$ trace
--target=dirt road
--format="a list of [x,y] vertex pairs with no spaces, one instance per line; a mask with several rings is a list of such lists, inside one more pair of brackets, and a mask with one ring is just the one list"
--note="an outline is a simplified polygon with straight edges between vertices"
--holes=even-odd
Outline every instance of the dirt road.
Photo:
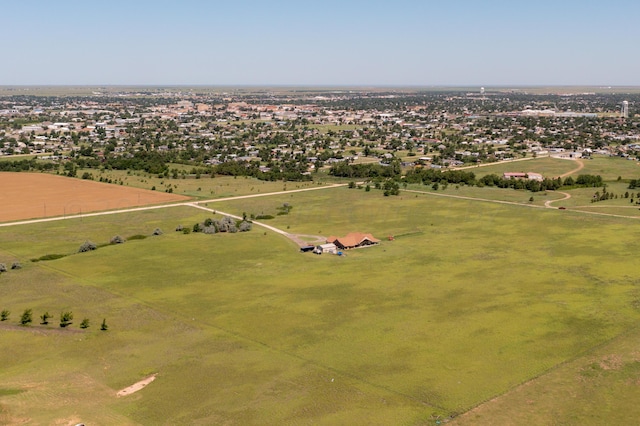
[[578,167],[577,168],[573,170],[563,174],[558,177],[562,178],[566,178],[566,177],[578,172],[584,168],[584,163],[582,160],[578,159],[574,159],[570,161],[575,161],[578,163]]

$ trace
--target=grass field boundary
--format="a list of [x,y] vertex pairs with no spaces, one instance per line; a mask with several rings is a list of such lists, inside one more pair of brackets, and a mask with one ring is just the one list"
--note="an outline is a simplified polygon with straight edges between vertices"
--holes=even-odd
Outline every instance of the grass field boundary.
[[463,413],[455,417],[460,417],[469,414],[475,409],[489,402],[493,401],[514,391],[519,388],[553,372],[582,358],[586,357],[592,353],[632,334],[640,331],[640,325],[637,325],[624,330],[619,334],[590,347],[563,361],[558,363],[528,379],[516,384],[502,392],[486,399],[473,406]]

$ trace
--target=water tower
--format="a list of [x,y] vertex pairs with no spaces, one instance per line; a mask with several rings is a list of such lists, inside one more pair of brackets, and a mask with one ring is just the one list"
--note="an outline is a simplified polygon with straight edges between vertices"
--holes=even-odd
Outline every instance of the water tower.
[[622,118],[628,118],[629,116],[629,102],[625,100],[625,101],[622,102],[621,115]]

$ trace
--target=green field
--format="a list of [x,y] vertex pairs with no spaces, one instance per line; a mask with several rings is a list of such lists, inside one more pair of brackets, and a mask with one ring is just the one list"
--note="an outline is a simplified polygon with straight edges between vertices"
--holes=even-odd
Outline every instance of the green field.
[[577,168],[578,164],[574,161],[547,157],[539,158],[527,158],[522,160],[503,162],[477,167],[465,168],[466,171],[471,171],[475,174],[477,178],[490,174],[496,174],[501,175],[506,172],[521,172],[526,173],[530,172],[542,174],[545,178],[554,178]]
[[295,189],[299,189],[319,186],[322,183],[312,182],[298,182],[264,181],[248,177],[217,176],[212,178],[206,174],[197,179],[194,174],[184,178],[160,178],[156,175],[140,171],[106,170],[102,171],[94,169],[82,169],[78,171],[78,177],[86,172],[91,173],[97,182],[102,177],[105,181],[110,180],[114,183],[138,188],[149,189],[165,192],[170,188],[171,192],[200,199],[221,198],[242,195],[249,195]]
[[[529,207],[529,192],[450,187],[439,193],[487,198],[513,197],[514,205],[404,192],[398,197],[383,197],[380,191],[339,188],[209,203],[208,208],[236,214],[271,214],[276,218],[265,222],[295,234],[338,235],[353,231],[370,232],[384,241],[377,247],[352,251],[343,256],[300,254],[292,241],[255,225],[250,233],[206,235],[172,231],[179,224],[189,226],[210,216],[206,211],[183,207],[0,228],[0,263],[22,262],[23,268],[0,274],[0,308],[12,311],[9,321],[0,323],[4,349],[0,352],[0,423],[184,424],[428,424],[463,413],[495,397],[506,398],[499,412],[472,411],[459,420],[495,425],[494,419],[535,424],[549,423],[549,411],[557,424],[601,424],[602,417],[593,417],[589,404],[607,403],[607,410],[621,409],[617,418],[636,418],[640,413],[628,388],[640,378],[633,349],[640,313],[636,255],[639,248],[635,220]],[[116,234],[127,238],[138,233],[149,237],[80,254],[73,254],[85,239],[102,245]],[[31,308],[36,318],[46,310],[54,315],[51,325],[18,326],[21,311]],[[540,389],[553,388],[539,403],[546,411],[538,413],[525,409],[528,389]],[[255,181],[228,178],[218,195],[249,192]],[[157,372],[157,379],[140,392],[118,399],[115,392]],[[609,354],[621,358],[615,370],[584,369]],[[57,319],[62,310],[73,310],[76,319],[70,329],[59,329]],[[558,395],[579,395],[575,410],[561,408]],[[68,254],[61,259],[34,263],[29,260],[48,254]],[[288,215],[276,215],[285,202],[293,207]],[[84,331],[77,326],[85,316],[92,326]],[[98,329],[103,317],[111,327],[105,333]],[[535,206],[544,204],[543,194],[534,194]],[[155,228],[162,228],[164,235],[149,236]]]
[[[35,422],[90,420],[108,424],[175,422],[286,423],[433,423],[438,416],[454,416],[506,391],[505,402],[522,390],[516,385],[542,375],[534,384],[565,373],[565,362],[585,364],[607,340],[627,342],[624,331],[634,327],[638,297],[628,256],[621,247],[635,250],[634,242],[616,240],[633,221],[530,208],[561,198],[563,194],[449,186],[434,192],[429,186],[412,185],[407,188],[428,194],[404,192],[400,197],[385,198],[377,191],[335,189],[211,203],[208,207],[237,214],[274,214],[269,223],[293,233],[329,235],[357,230],[397,238],[379,247],[350,253],[344,258],[301,255],[291,241],[256,228],[251,234],[204,236],[170,232],[178,224],[201,222],[208,214],[184,207],[1,229],[0,262],[22,261],[26,268],[2,274],[2,298],[13,313],[11,325],[0,325],[13,344],[4,364],[11,366],[0,389],[0,420],[11,423],[30,415]],[[176,179],[184,194],[197,195],[196,183],[216,198],[283,190],[282,183],[268,183],[242,178]],[[92,331],[59,331],[53,326],[15,326],[21,311],[29,306],[34,312],[74,310],[77,317],[92,317]],[[637,209],[621,196],[627,183],[612,181],[607,186],[621,198],[589,204],[594,188],[569,190],[573,198],[556,203],[571,208],[634,216]],[[72,254],[86,238],[104,244],[112,235],[148,234],[158,226],[167,234],[38,264],[27,261],[47,254]],[[152,373],[158,373],[158,381],[139,394],[118,400],[114,392]],[[460,420],[488,423],[495,417],[512,418],[481,406]],[[200,372],[216,369],[245,371],[220,382],[200,377]],[[593,167],[613,180],[617,164],[601,158]],[[107,171],[127,184],[160,178]],[[153,407],[177,389],[182,397],[160,410]],[[605,380],[633,379],[634,369],[626,368]],[[536,159],[549,171],[569,161]],[[82,399],[85,386],[101,390],[99,398]],[[112,329],[106,333],[97,331],[100,317],[108,317]],[[61,397],[79,408],[70,413],[55,402]],[[568,423],[584,423],[585,417],[564,411]],[[195,380],[209,391],[204,395],[189,388]],[[294,206],[289,215],[277,215],[284,202]],[[517,205],[502,205],[459,197],[509,202]],[[42,414],[33,418],[34,399]],[[235,399],[224,390],[238,388]],[[27,374],[25,365],[41,365]],[[33,385],[39,379],[55,387]],[[87,340],[82,349],[71,343]],[[624,398],[617,405],[629,411]],[[103,354],[92,362],[90,353]]]

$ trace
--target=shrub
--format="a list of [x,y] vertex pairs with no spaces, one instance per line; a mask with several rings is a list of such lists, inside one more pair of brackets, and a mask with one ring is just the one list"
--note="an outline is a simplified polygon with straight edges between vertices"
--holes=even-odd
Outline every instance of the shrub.
[[186,235],[186,234],[190,234],[191,232],[192,231],[188,228],[184,228],[182,232]]
[[265,220],[272,219],[275,217],[271,215],[257,215],[255,218],[258,220]]
[[203,233],[206,234],[214,234],[218,231],[216,231],[216,228],[217,227],[209,225],[211,226],[205,226],[202,230]]
[[110,241],[110,244],[121,244],[125,242],[126,240],[120,236],[119,235],[115,235],[117,236],[112,237]]
[[156,236],[164,234],[163,233],[163,232],[160,228],[156,228],[153,232],[152,235]]
[[11,266],[11,268],[12,270],[21,269],[22,267],[20,263],[18,262],[13,262]]
[[4,263],[0,263],[0,273],[8,271],[7,270],[7,268],[5,264]]
[[72,324],[73,317],[73,313],[70,311],[64,311],[66,312],[61,312],[60,317],[60,327],[66,327],[71,324]]
[[23,313],[20,320],[20,324],[23,325],[27,325],[32,322],[32,309],[26,309]]
[[108,325],[106,323],[106,319],[103,319],[103,322],[102,322],[100,330],[104,331],[108,330]]
[[63,254],[49,254],[42,256],[39,258],[35,259],[31,259],[32,262],[45,261],[49,260],[53,260],[65,257],[67,255]]
[[47,325],[48,323],[48,319],[52,317],[48,312],[45,312],[44,314],[40,316],[41,320],[42,320],[41,323],[43,325]]
[[178,225],[175,230],[175,231],[180,232],[184,230],[182,229],[184,229],[182,225]]
[[251,222],[246,221],[242,221],[239,226],[239,228],[238,228],[240,232],[246,232],[251,230],[252,226]]
[[138,235],[134,235],[130,237],[129,236],[129,240],[142,240],[148,237],[144,235],[136,234]]
[[88,318],[84,318],[81,323],[80,326],[80,328],[85,329],[89,327],[90,326],[90,322]]
[[10,315],[10,311],[9,311],[5,309],[0,312],[0,321],[4,321],[8,320]]
[[96,244],[88,240],[86,242],[81,245],[78,251],[79,252],[86,252],[96,250],[97,248]]

